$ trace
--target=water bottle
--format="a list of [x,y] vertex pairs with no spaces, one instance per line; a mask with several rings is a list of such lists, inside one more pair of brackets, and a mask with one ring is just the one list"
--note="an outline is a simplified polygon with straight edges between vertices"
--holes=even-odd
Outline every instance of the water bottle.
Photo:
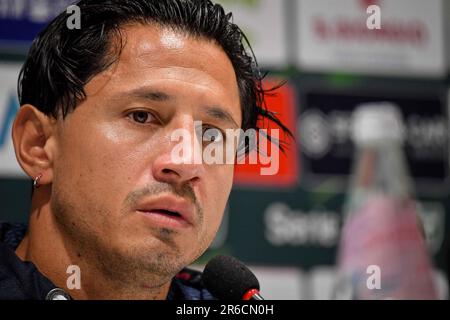
[[426,245],[424,232],[416,211],[411,181],[403,149],[405,134],[402,117],[397,106],[391,103],[382,103],[367,103],[359,106],[353,114],[352,129],[352,137],[356,147],[353,169],[348,197],[344,210],[344,225],[342,230],[338,253],[338,275],[334,295],[335,299],[437,299],[432,279],[432,264]]

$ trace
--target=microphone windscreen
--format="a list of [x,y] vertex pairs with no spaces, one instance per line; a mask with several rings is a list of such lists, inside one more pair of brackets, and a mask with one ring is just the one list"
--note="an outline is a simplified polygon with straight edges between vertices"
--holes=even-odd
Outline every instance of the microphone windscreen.
[[243,296],[251,289],[255,289],[259,290],[259,282],[253,273],[241,262],[235,258],[230,256],[217,256],[208,262],[203,272],[202,279],[207,290],[217,298],[221,300],[242,300]]

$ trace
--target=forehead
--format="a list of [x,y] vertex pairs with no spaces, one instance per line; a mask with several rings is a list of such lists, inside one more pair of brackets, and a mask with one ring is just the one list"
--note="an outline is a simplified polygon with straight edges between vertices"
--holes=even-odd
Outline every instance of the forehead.
[[199,37],[194,37],[184,32],[178,31],[171,28],[153,24],[136,24],[123,26],[121,32],[123,40],[123,48],[117,61],[106,71],[92,79],[85,88],[88,96],[100,94],[112,96],[139,87],[152,86],[172,94],[174,90],[181,95],[184,87],[184,94],[190,96],[194,93],[200,93],[206,98],[219,100],[231,108],[236,120],[241,121],[240,100],[236,77],[232,63],[222,48],[212,40]]
[[[168,27],[155,24],[134,24],[132,25],[126,25],[121,28],[124,39],[124,47],[120,59],[120,63],[139,62],[146,62],[150,63],[158,61],[173,62],[180,63],[177,59],[181,54],[183,57],[183,64],[188,67],[193,63],[202,70],[210,69],[211,65],[210,59],[215,58],[221,60],[213,64],[223,70],[229,68],[233,68],[227,56],[221,47],[212,40],[192,36],[185,32]],[[189,55],[195,53],[194,57]],[[226,65],[220,65],[226,62]]]

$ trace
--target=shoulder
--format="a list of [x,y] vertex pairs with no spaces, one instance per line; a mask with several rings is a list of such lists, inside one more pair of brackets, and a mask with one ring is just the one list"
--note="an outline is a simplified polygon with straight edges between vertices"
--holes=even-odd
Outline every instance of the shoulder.
[[52,282],[39,272],[33,263],[21,261],[16,255],[11,247],[0,241],[0,300],[21,300],[25,299],[40,300],[45,299],[48,292],[55,288]]
[[0,242],[2,242],[9,247],[15,250],[24,237],[27,230],[27,225],[25,224],[16,224],[6,223],[0,222]]
[[41,274],[33,263],[21,261],[14,252],[26,233],[27,226],[23,224],[18,224],[0,223],[0,300],[16,300],[29,299],[38,300],[45,299],[48,292],[55,288],[54,284],[51,281]]

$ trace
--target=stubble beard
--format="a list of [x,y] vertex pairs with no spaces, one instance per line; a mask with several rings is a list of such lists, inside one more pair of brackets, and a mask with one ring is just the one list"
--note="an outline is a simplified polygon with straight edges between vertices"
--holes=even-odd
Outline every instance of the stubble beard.
[[[156,290],[169,283],[178,272],[191,263],[204,253],[211,242],[204,233],[196,243],[187,244],[199,248],[190,256],[185,256],[175,240],[177,233],[173,230],[162,228],[154,229],[148,241],[153,242],[147,245],[146,240],[117,247],[113,246],[116,242],[110,242],[94,229],[88,221],[82,219],[88,215],[94,214],[105,218],[112,216],[99,208],[94,208],[87,213],[75,208],[67,198],[56,194],[52,203],[53,212],[60,229],[65,236],[64,240],[71,244],[65,247],[73,249],[72,255],[81,259],[87,267],[98,271],[88,274],[101,274],[101,277],[119,292],[127,292],[131,296],[144,288]],[[144,249],[150,247],[154,249]]]

